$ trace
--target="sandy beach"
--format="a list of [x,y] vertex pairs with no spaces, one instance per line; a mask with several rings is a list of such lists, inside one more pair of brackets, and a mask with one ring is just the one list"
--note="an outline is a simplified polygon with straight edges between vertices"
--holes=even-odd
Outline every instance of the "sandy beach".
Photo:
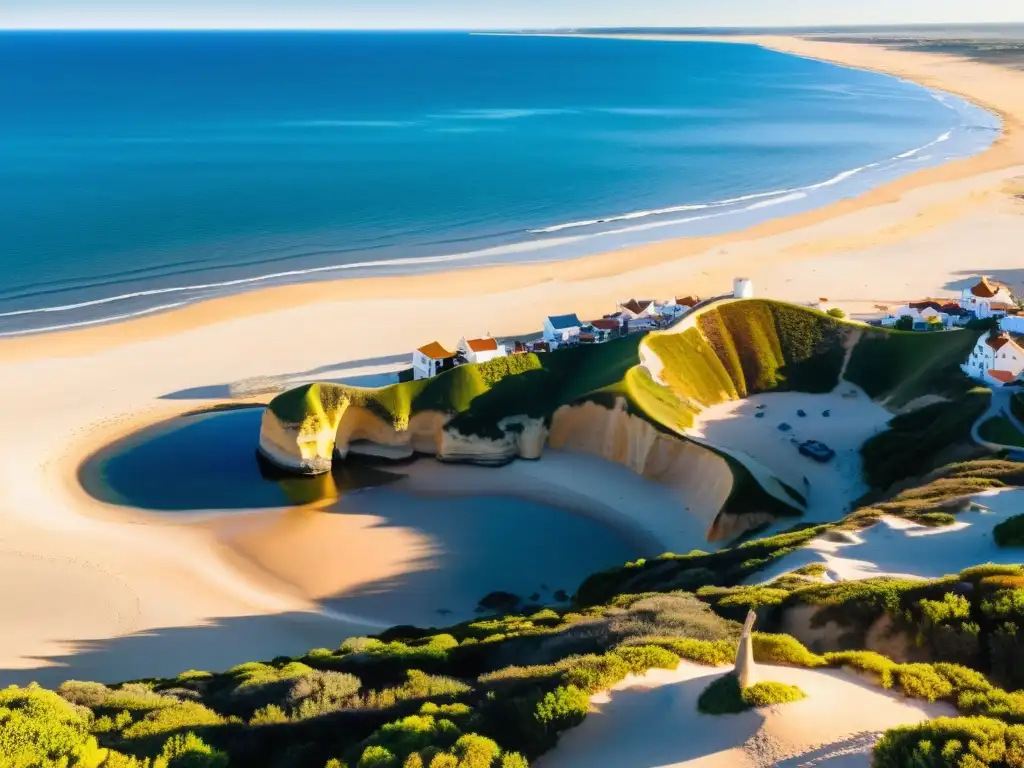
[[[666,242],[565,262],[476,269],[416,276],[293,285],[219,299],[124,323],[0,341],[0,481],[0,578],[13,586],[0,596],[6,630],[0,637],[0,684],[36,679],[51,684],[70,677],[110,680],[141,674],[170,674],[192,666],[219,668],[243,661],[335,645],[347,635],[377,631],[375,624],[319,614],[315,602],[288,580],[246,565],[222,545],[213,529],[101,503],[83,491],[76,473],[86,457],[125,434],[178,414],[225,400],[235,383],[258,376],[285,377],[290,383],[378,376],[417,345],[435,339],[452,344],[463,335],[536,333],[545,315],[560,311],[599,316],[627,296],[724,293],[738,273],[752,277],[759,295],[801,302],[824,297],[854,313],[927,295],[952,295],[982,272],[1024,291],[1019,245],[1024,238],[1024,73],[954,58],[860,45],[771,38],[755,41],[780,50],[890,73],[964,96],[1002,115],[1006,132],[988,152],[914,174],[855,199],[725,236]],[[397,553],[412,545],[401,531],[388,528],[374,545]],[[567,473],[565,482],[587,487],[587,473]],[[398,555],[387,568],[402,569]]]

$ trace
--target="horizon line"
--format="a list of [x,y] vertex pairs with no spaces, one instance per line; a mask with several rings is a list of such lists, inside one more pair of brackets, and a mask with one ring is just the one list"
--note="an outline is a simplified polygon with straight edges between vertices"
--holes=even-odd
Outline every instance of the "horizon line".
[[975,22],[963,21],[914,21],[869,24],[865,23],[786,25],[769,24],[765,25],[707,25],[685,26],[678,25],[600,26],[508,27],[386,27],[336,26],[313,27],[293,26],[166,26],[118,26],[108,27],[94,26],[0,26],[0,32],[399,32],[536,33],[677,31],[681,32],[782,30],[803,31],[829,31],[851,29],[869,30],[900,29],[911,27],[1001,27],[1024,24],[1023,16],[1020,20]]

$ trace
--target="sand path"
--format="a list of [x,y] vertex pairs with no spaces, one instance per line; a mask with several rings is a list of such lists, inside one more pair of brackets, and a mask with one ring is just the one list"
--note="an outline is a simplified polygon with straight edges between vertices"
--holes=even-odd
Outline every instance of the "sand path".
[[588,768],[602,764],[619,768],[791,768],[817,764],[833,768],[869,768],[872,747],[880,734],[891,727],[956,713],[951,706],[909,700],[858,681],[845,673],[758,665],[760,678],[799,686],[808,696],[803,701],[726,717],[698,714],[697,698],[713,679],[729,670],[703,667],[684,661],[676,671],[653,670],[643,677],[631,676],[609,692],[592,698],[592,710],[582,725],[564,734],[555,750],[536,761],[537,768]]

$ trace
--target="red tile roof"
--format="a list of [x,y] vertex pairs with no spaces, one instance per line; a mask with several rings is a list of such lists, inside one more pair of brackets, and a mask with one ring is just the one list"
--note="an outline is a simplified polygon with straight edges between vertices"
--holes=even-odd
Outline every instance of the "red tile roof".
[[698,296],[689,295],[684,297],[675,297],[675,304],[683,306],[692,307],[701,301]]
[[602,319],[598,320],[591,320],[588,324],[597,329],[606,331],[617,330],[621,327],[621,323],[617,320],[611,319]]
[[1014,343],[1010,336],[1005,333],[1003,333],[994,337],[989,337],[986,341],[987,345],[991,347],[992,349],[997,351],[1008,343]]
[[451,358],[456,354],[448,351],[439,343],[435,341],[421,347],[417,350],[429,359],[440,360]]
[[982,277],[978,283],[971,288],[971,293],[977,297],[986,298],[990,298],[996,295],[998,288],[990,283],[986,277]]
[[1014,380],[1015,376],[1010,371],[989,370],[987,375],[1005,384],[1009,383]]
[[938,301],[927,299],[916,302],[912,302],[908,305],[914,309],[919,311],[919,312],[929,307],[937,311],[941,311],[942,306]]
[[476,339],[466,340],[466,344],[469,349],[474,352],[496,351],[498,347],[496,340],[492,338],[487,338],[483,339]]
[[630,300],[619,305],[635,314],[639,314],[646,310],[653,302],[652,300],[642,300],[630,299]]

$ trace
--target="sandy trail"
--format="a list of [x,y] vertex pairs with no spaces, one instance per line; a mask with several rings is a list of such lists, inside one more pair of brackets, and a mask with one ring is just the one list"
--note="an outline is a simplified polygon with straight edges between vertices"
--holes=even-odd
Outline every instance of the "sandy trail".
[[729,670],[703,667],[684,661],[676,671],[653,670],[643,677],[631,676],[607,693],[592,698],[592,710],[582,725],[564,734],[555,750],[536,761],[537,768],[587,768],[604,765],[626,768],[773,768],[822,765],[832,768],[869,768],[873,745],[881,733],[892,727],[956,713],[952,706],[908,700],[861,682],[842,672],[758,665],[759,678],[799,686],[808,698],[786,705],[729,716],[708,716],[697,712],[697,698],[712,680]]
[[[738,273],[752,276],[759,294],[802,302],[825,296],[850,310],[925,295],[950,295],[982,271],[1019,288],[1024,284],[1017,243],[1024,242],[1024,204],[1014,198],[1024,174],[1024,74],[974,62],[867,46],[771,39],[770,46],[894,73],[972,97],[1003,114],[1008,133],[984,155],[911,175],[854,200],[731,235],[663,243],[566,262],[464,270],[443,274],[288,286],[220,299],[123,324],[0,341],[0,567],[6,588],[0,596],[6,631],[0,634],[0,684],[38,679],[51,683],[70,676],[110,680],[142,674],[171,674],[186,666],[224,667],[236,662],[336,644],[344,635],[367,630],[313,614],[314,604],[292,585],[252,568],[241,568],[210,531],[102,505],[82,492],[74,473],[89,453],[142,425],[224,399],[234,382],[266,375],[298,380],[380,374],[413,347],[432,338],[452,343],[463,335],[535,333],[545,315],[564,310],[597,317],[626,295],[720,294]],[[406,546],[400,537],[385,546]]]
[[818,538],[756,575],[756,581],[762,584],[807,564],[822,563],[827,567],[828,578],[834,581],[862,579],[883,576],[929,579],[955,574],[970,566],[987,563],[1016,564],[1024,560],[1024,551],[1014,548],[1001,548],[995,545],[992,532],[995,526],[1009,517],[1024,513],[1024,489],[1009,489],[979,494],[972,498],[984,509],[961,513],[955,525],[939,528],[928,528],[898,518],[886,517],[872,527],[855,534],[849,534],[850,541],[840,542]]

